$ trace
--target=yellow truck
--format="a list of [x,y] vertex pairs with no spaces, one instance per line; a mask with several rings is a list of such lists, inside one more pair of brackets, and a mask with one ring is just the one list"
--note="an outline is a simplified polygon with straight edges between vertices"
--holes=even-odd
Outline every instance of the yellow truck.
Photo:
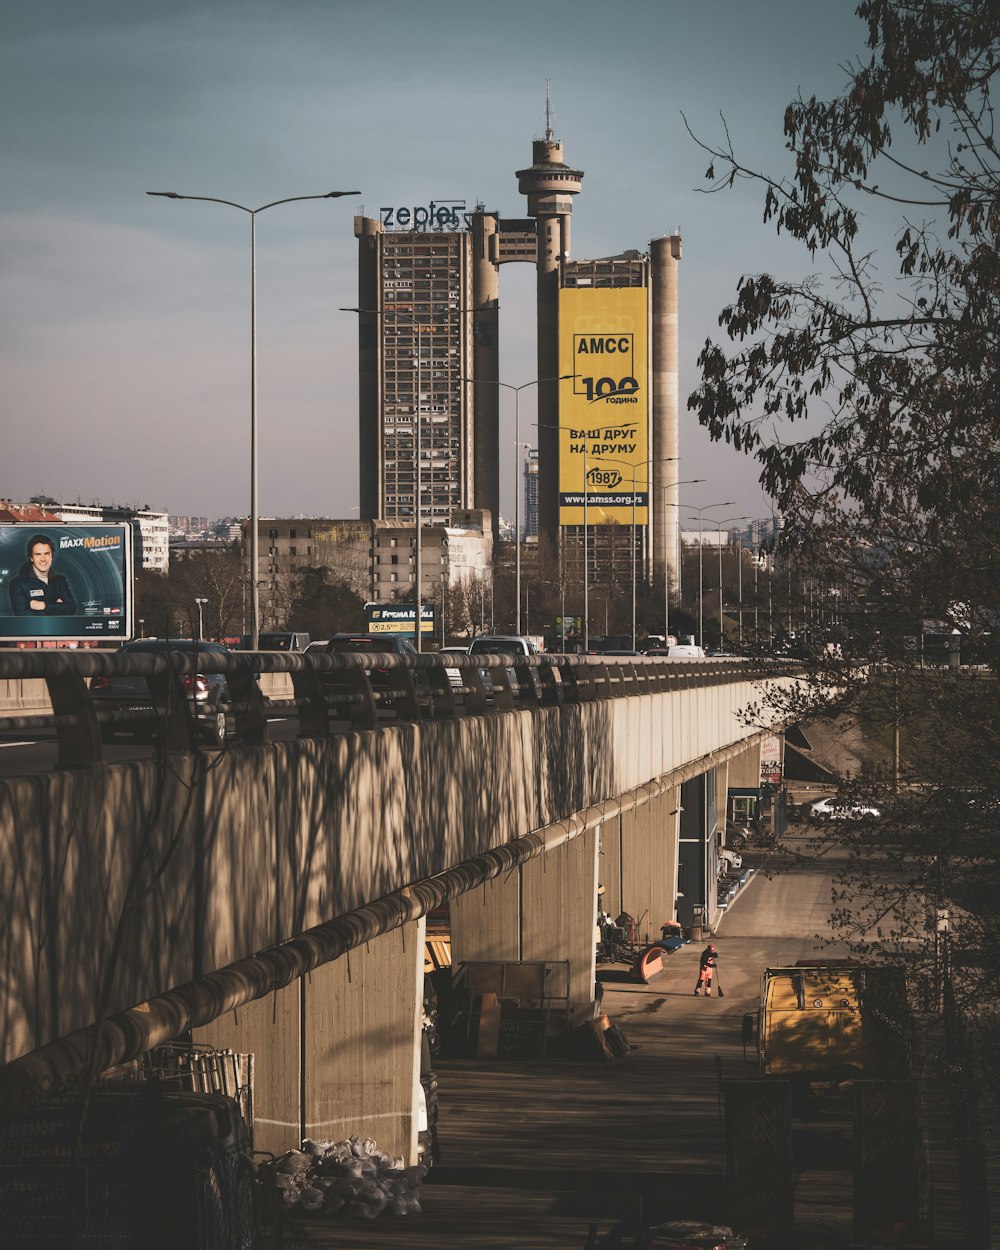
[[900,967],[862,965],[851,961],[801,962],[795,966],[767,968],[763,973],[759,1009],[743,1018],[744,1057],[750,1043],[755,1042],[760,1075],[789,1080],[800,1088],[820,1083],[835,1087],[865,1075],[903,1079],[909,1075],[909,1035],[904,971]]

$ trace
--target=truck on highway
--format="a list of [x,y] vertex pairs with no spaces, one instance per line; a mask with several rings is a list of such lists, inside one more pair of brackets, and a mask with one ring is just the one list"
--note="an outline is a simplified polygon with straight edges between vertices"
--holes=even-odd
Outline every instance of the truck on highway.
[[791,1080],[794,1092],[808,1093],[821,1084],[829,1088],[843,1087],[860,1076],[903,1079],[909,1075],[909,1022],[904,971],[898,966],[866,965],[847,960],[803,961],[788,967],[768,967],[763,972],[758,1010],[743,1017],[744,1056],[750,1043],[755,1042],[757,1063],[761,1076]]

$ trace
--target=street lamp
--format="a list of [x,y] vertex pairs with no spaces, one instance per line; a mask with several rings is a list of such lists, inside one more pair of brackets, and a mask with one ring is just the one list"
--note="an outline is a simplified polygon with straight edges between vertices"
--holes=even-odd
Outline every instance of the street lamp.
[[463,377],[462,381],[475,385],[481,383],[491,384],[513,392],[515,399],[514,465],[515,475],[515,509],[514,528],[515,532],[516,604],[516,613],[515,634],[521,636],[521,548],[520,525],[520,498],[521,488],[518,452],[518,448],[530,446],[519,441],[519,397],[522,390],[545,383],[570,379],[578,375],[570,373],[553,377],[535,379],[516,386],[512,384],[489,378],[478,379]]
[[723,526],[736,521],[744,521],[752,518],[745,516],[727,518],[717,522],[718,538],[717,542],[719,565],[719,613],[720,635],[720,650],[724,649],[723,599],[723,569],[721,536]]
[[208,599],[201,597],[195,597],[194,601],[197,606],[198,612],[198,640],[200,641],[203,637],[203,614],[202,610],[204,605],[208,603]]
[[[589,652],[589,596],[588,503],[588,436],[583,439],[583,474],[584,478],[583,499],[583,560],[584,566],[583,589],[584,593],[583,609],[584,653]],[[560,433],[566,432],[566,427],[536,422],[535,427],[554,430]]]
[[697,512],[699,517],[699,639],[698,643],[699,647],[703,647],[703,536],[702,518],[704,511],[711,510],[718,507],[731,506],[737,501],[723,501],[699,508],[689,505],[684,505],[686,510]]
[[[666,537],[665,535],[664,553],[664,647],[669,646],[669,592],[670,588],[669,571],[669,563],[666,550]],[[668,506],[678,506],[677,503],[669,504],[665,497],[667,491],[681,485],[702,484],[706,479],[687,479],[662,485],[661,489],[664,493],[664,517]],[[680,572],[682,560],[678,559],[678,572]],[[680,584],[679,583],[678,593],[680,597]]]
[[[629,462],[602,457],[595,457],[599,462],[616,464],[633,470],[631,480],[632,484],[631,501],[632,514],[631,529],[631,643],[633,651],[637,649],[636,607],[637,595],[636,546],[636,490],[637,470],[653,464],[675,462],[679,457],[651,458],[633,465]],[[649,506],[647,498],[647,516]]]
[[[359,315],[388,316],[407,321],[415,330],[417,342],[417,356],[415,377],[416,387],[414,410],[414,458],[415,462],[414,479],[414,571],[415,631],[414,644],[418,652],[422,651],[422,446],[421,411],[423,330],[429,324],[421,321],[418,314],[395,309],[376,309],[356,307],[341,307],[340,311],[351,312]],[[448,308],[442,315],[475,313],[477,309],[467,308]]]
[[174,192],[146,192],[147,195],[178,200],[196,200],[230,206],[249,214],[251,225],[251,440],[251,490],[250,581],[251,585],[249,630],[252,650],[257,650],[259,641],[258,530],[259,515],[258,500],[257,378],[256,361],[256,243],[255,236],[256,216],[270,208],[286,203],[304,200],[318,200],[360,195],[359,191],[335,191],[323,194],[290,197],[269,203],[255,209],[221,198],[178,194]]

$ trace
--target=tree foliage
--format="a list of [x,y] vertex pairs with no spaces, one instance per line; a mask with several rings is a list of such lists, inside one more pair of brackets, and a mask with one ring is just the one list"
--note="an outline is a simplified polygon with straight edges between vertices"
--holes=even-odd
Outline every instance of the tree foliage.
[[[786,282],[767,274],[745,276],[719,321],[737,350],[707,342],[699,359],[703,380],[689,402],[713,436],[753,454],[761,465],[763,484],[785,510],[800,508],[804,493],[832,492],[876,512],[900,507],[934,512],[963,501],[969,485],[996,468],[998,387],[1000,162],[995,139],[991,89],[1000,54],[1000,16],[993,0],[865,0],[856,12],[867,25],[870,57],[847,68],[846,90],[833,101],[799,97],[785,110],[784,135],[795,166],[787,178],[768,175],[741,164],[730,142],[703,146],[712,154],[707,176],[714,190],[751,178],[763,186],[763,218],[826,262],[826,273]],[[870,234],[889,209],[896,210],[895,257],[887,271],[880,270]]]
[[[800,591],[796,614],[817,624],[814,663],[780,712],[792,720],[837,694],[830,711],[854,718],[881,747],[852,786],[877,800],[884,819],[844,833],[850,855],[833,921],[860,950],[905,957],[922,989],[927,1038],[942,1037],[941,1062],[955,1074],[956,1105],[1000,1105],[995,1069],[983,1063],[984,1039],[1000,1034],[996,979],[1000,956],[996,831],[1000,804],[1000,732],[995,691],[1000,663],[1000,504],[995,484],[1000,474],[1000,170],[991,93],[1000,62],[1000,8],[994,0],[863,0],[856,12],[866,26],[868,54],[845,68],[846,86],[832,101],[800,96],[787,107],[782,125],[792,170],[783,177],[741,163],[729,137],[709,145],[708,190],[721,191],[747,179],[761,186],[763,219],[803,247],[809,275],[796,281],[767,274],[746,275],[719,319],[729,343],[706,342],[699,358],[701,383],[688,401],[710,433],[751,455],[786,521],[782,561]],[[929,668],[920,646],[929,619],[944,638],[961,638],[963,671]],[[963,1173],[985,1175],[977,1130],[969,1119],[961,1144]],[[982,1226],[982,1202],[969,1201],[968,1229]],[[818,617],[804,609],[806,587],[824,606]],[[874,246],[890,222],[888,258]]]

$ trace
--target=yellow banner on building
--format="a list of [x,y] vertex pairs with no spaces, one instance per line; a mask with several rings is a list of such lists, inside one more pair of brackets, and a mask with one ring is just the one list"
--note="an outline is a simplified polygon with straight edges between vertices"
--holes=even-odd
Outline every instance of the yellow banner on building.
[[647,524],[649,499],[648,310],[646,288],[563,288],[559,294],[559,372],[576,375],[560,387],[559,421],[560,427],[560,525]]

